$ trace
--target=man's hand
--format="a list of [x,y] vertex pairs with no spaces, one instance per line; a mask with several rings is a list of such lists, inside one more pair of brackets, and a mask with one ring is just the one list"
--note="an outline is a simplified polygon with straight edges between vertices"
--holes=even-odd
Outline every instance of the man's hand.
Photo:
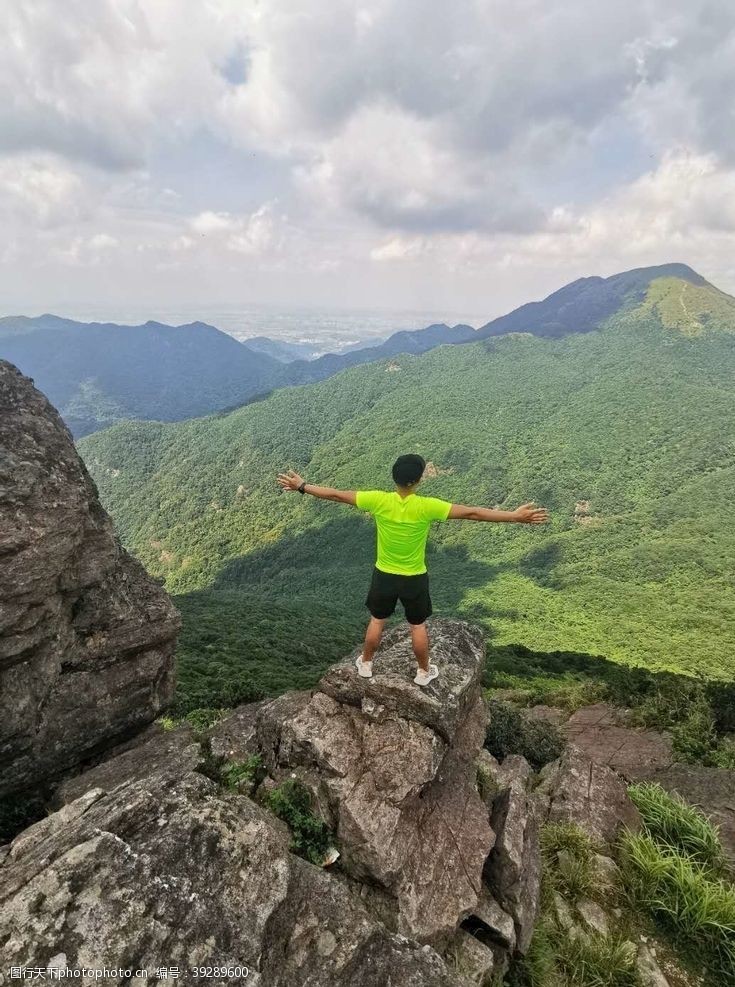
[[288,470],[287,472],[278,474],[277,481],[282,488],[287,491],[297,491],[300,485],[304,482],[302,477],[292,470]]
[[[344,491],[329,487],[321,487],[309,482],[307,493],[315,498],[356,506],[356,491]],[[304,481],[302,477],[292,470],[278,474],[277,480],[282,489],[286,491],[296,491]]]
[[520,506],[513,511],[514,519],[516,522],[523,523],[537,524],[546,523],[549,518],[547,509],[534,507],[534,502],[529,502]]

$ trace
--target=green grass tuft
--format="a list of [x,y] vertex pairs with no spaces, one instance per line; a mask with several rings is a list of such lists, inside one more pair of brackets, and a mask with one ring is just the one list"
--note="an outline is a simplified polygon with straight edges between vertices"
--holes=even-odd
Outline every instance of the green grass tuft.
[[263,778],[265,773],[261,757],[257,754],[253,754],[245,762],[232,761],[228,762],[221,767],[220,772],[221,783],[227,788],[234,791],[241,791],[245,790],[249,793],[253,786]]
[[515,962],[508,979],[508,987],[640,987],[636,966],[637,949],[634,943],[618,935],[606,936],[595,933],[582,934],[571,938],[566,931],[556,927],[548,917],[542,917],[537,925],[527,955]]
[[478,765],[476,776],[476,785],[478,793],[483,801],[489,804],[490,800],[497,794],[499,790],[498,785],[495,780],[487,770]]
[[585,857],[589,859],[598,848],[590,836],[578,826],[573,823],[558,822],[546,824],[542,829],[541,836],[541,847],[545,856],[551,856],[562,850],[566,850],[573,854]]
[[[606,936],[595,933],[589,933],[572,938],[564,934],[558,934],[554,940],[557,967],[562,975],[561,983],[566,983],[573,987],[640,987],[636,967],[637,948],[634,943],[616,935]],[[552,987],[559,987],[559,980]]]
[[559,973],[556,961],[556,955],[555,934],[548,921],[542,919],[537,925],[534,931],[527,955],[520,963],[522,979],[531,987],[556,987],[559,983]]
[[702,964],[713,976],[723,978],[723,982],[732,983],[735,970],[735,887],[712,876],[711,870],[679,850],[658,844],[649,833],[625,834],[622,843],[622,864],[627,886],[634,902],[647,911],[684,945],[700,958]]
[[557,891],[573,902],[585,897],[594,898],[599,890],[599,881],[593,866],[593,856],[597,848],[589,836],[578,827],[570,823],[551,823],[543,827],[541,833],[541,847],[544,865],[544,880],[547,890]]
[[694,860],[717,871],[722,869],[724,862],[718,829],[700,810],[690,805],[676,794],[666,792],[658,783],[640,783],[629,786],[628,793],[640,811],[647,833],[658,843],[681,851]]

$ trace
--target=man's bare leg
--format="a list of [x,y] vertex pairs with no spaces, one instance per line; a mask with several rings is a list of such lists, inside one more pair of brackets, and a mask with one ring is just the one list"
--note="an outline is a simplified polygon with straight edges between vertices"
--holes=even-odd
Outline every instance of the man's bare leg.
[[385,623],[385,619],[379,619],[372,616],[366,631],[362,659],[364,664],[371,662],[375,653],[379,647]]
[[429,666],[429,641],[428,634],[425,623],[420,624],[409,624],[411,632],[413,651],[420,669],[428,673]]

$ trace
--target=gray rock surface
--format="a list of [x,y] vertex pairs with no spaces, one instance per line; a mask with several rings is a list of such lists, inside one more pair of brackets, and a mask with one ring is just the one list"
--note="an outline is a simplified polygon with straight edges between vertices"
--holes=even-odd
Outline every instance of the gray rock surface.
[[634,779],[642,765],[652,770],[668,767],[673,761],[672,740],[669,733],[627,725],[625,712],[605,703],[598,703],[577,710],[568,718],[562,729],[568,740],[581,749],[595,762],[607,765],[630,779]]
[[[243,795],[224,795],[211,780],[192,772],[175,781],[167,773],[152,774],[145,780],[127,781],[108,793],[95,788],[16,838],[0,872],[0,936],[4,965],[43,966],[62,954],[68,967],[129,967],[147,970],[152,982],[157,967],[178,967],[181,986],[199,982],[193,971],[196,966],[234,967],[235,973],[206,977],[207,984],[244,984],[263,987],[341,985],[382,986],[391,983],[421,987],[451,987],[465,982],[449,973],[442,959],[430,948],[394,935],[374,920],[347,886],[288,852],[289,835],[285,827]],[[125,984],[124,975],[104,979],[107,984]],[[80,977],[65,982],[82,984]]]
[[333,667],[320,681],[319,689],[341,703],[363,708],[363,701],[372,702],[389,712],[395,711],[427,726],[447,741],[453,734],[468,705],[474,701],[479,672],[484,660],[484,642],[481,629],[462,622],[431,620],[432,656],[439,656],[440,676],[426,687],[417,689],[413,682],[416,666],[412,652],[406,645],[406,631],[402,628],[393,630],[386,635],[373,665],[374,676],[370,679],[354,676],[354,664],[359,648],[341,664]]
[[[541,812],[535,796],[529,792],[529,783],[533,773],[527,761],[522,756],[510,755],[494,769],[493,778],[499,790],[493,799],[490,817],[492,827],[496,834],[496,842],[485,863],[484,878],[493,895],[501,905],[514,918],[518,951],[525,954],[530,943],[539,908],[541,880],[540,824]],[[492,765],[484,758],[482,763],[488,771],[493,771]]]
[[[387,891],[395,902],[397,931],[428,942],[441,942],[475,906],[482,887],[482,868],[494,839],[486,808],[476,792],[476,757],[485,737],[486,713],[479,686],[485,647],[478,631],[459,621],[432,621],[432,657],[442,672],[427,690],[414,685],[409,631],[402,627],[389,632],[375,660],[373,680],[357,677],[352,658],[328,671],[313,694],[289,694],[260,707],[254,729],[257,747],[270,771],[299,770],[313,792],[322,784],[328,804],[321,815],[334,820],[342,867],[356,880],[373,882]],[[226,721],[217,727],[217,736],[232,735],[234,725]]]
[[601,935],[608,935],[610,930],[610,926],[608,917],[603,908],[598,904],[590,899],[582,898],[577,902],[576,907],[578,913],[586,926]]
[[560,758],[544,767],[540,774],[540,782],[534,793],[544,804],[546,819],[551,822],[572,822],[579,826],[598,842],[610,846],[614,844],[622,826],[636,832],[641,826],[640,814],[628,796],[625,781],[608,766],[593,762],[584,752],[570,744],[565,749]]
[[475,936],[460,928],[457,932],[449,948],[450,962],[452,967],[466,977],[473,984],[484,986],[491,983],[493,978],[499,971],[499,964],[493,950],[479,940]]
[[180,619],[164,590],[120,546],[90,478],[61,419],[41,393],[9,363],[0,360],[0,795],[32,786],[142,728],[164,709],[173,692],[173,653]]
[[622,878],[619,866],[612,858],[601,854],[594,854],[592,858],[592,867],[596,882],[600,887],[607,888],[615,888],[620,886]]
[[212,751],[215,756],[220,756],[232,760],[244,761],[259,748],[256,735],[258,719],[264,706],[269,705],[267,701],[242,706],[211,729],[209,733]]
[[571,907],[564,897],[558,892],[554,891],[552,900],[553,912],[557,923],[561,929],[570,932],[575,926],[575,920],[572,912]]
[[[476,764],[488,719],[479,687],[483,656],[481,639],[460,622],[434,621],[434,658],[446,674],[428,698],[417,693],[401,707],[398,686],[389,682],[384,703],[379,689],[355,702],[340,701],[320,688],[240,708],[209,731],[210,754],[236,762],[258,753],[269,774],[253,798],[226,789],[194,769],[206,747],[186,728],[167,733],[151,727],[136,741],[116,748],[115,756],[62,783],[56,795],[63,808],[18,836],[0,868],[0,946],[10,965],[43,964],[64,953],[69,964],[134,963],[139,967],[244,964],[252,969],[246,984],[377,987],[389,984],[461,987],[506,968],[515,939],[515,922],[492,897],[481,875],[494,839],[487,808],[476,790]],[[295,774],[324,802],[315,806],[334,827],[340,858],[329,870],[316,867],[289,852],[291,835],[284,824],[256,800],[259,791]],[[388,635],[387,651],[410,653],[410,635],[402,628]],[[429,711],[446,696],[457,712],[442,721]],[[453,962],[455,946],[462,952],[464,967]],[[241,982],[231,976],[212,983]]]
[[670,987],[668,979],[664,975],[651,949],[645,945],[640,945],[638,952],[636,967],[637,971],[642,987]]
[[473,912],[473,917],[480,920],[487,929],[493,942],[500,944],[512,953],[516,945],[516,933],[514,919],[500,906],[486,886],[481,893]]

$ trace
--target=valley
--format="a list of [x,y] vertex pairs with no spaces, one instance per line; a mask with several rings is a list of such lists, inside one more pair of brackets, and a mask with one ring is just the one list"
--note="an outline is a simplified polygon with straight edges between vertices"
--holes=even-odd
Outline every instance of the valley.
[[[683,281],[670,277],[653,279],[642,300],[606,318],[598,329],[551,338],[518,332],[353,367],[325,381],[276,391],[264,400],[219,416],[174,424],[124,423],[82,440],[79,447],[126,544],[177,595],[184,617],[183,647],[194,654],[200,645],[202,607],[222,594],[237,593],[251,613],[285,615],[280,646],[272,645],[273,662],[308,668],[311,660],[299,642],[316,615],[355,635],[361,627],[374,537],[369,521],[351,509],[280,493],[274,473],[291,466],[313,481],[348,489],[390,486],[389,465],[401,451],[418,451],[437,468],[423,483],[422,492],[458,502],[508,508],[531,499],[550,508],[552,523],[538,529],[454,522],[435,526],[428,556],[435,610],[481,622],[492,644],[600,655],[616,663],[726,680],[735,672],[735,593],[732,576],[735,539],[726,519],[735,486],[734,301],[708,285],[698,303],[700,316],[709,291],[716,318],[699,320],[696,334],[672,322]],[[254,621],[221,605],[207,644],[215,654],[227,638],[229,648],[247,655],[256,635]],[[250,683],[268,693],[277,687],[259,672]]]

